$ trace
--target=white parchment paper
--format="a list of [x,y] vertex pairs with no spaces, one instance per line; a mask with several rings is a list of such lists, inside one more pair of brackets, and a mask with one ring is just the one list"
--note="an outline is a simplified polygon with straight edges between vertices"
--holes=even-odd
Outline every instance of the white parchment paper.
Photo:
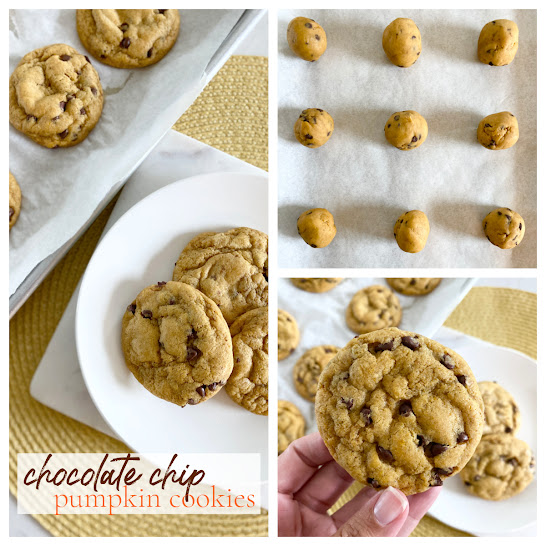
[[[349,329],[345,320],[345,311],[353,295],[362,288],[375,284],[388,285],[383,278],[348,278],[335,288],[327,293],[317,294],[307,292],[295,287],[289,279],[279,279],[278,296],[279,308],[288,311],[297,321],[300,332],[300,342],[293,354],[278,363],[278,398],[293,402],[300,410],[307,421],[307,434],[316,430],[314,404],[306,400],[297,393],[293,384],[292,371],[297,360],[309,349],[317,345],[330,344],[343,348],[356,334]],[[436,289],[428,295],[412,297],[398,294],[403,311],[402,319],[399,328],[417,333],[432,338],[453,310],[469,291],[476,279],[470,278],[444,278]]]
[[[100,120],[87,139],[75,147],[63,149],[45,149],[10,126],[9,141],[10,170],[19,182],[23,193],[22,210],[17,223],[10,233],[10,296],[37,264],[68,241],[88,219],[112,187],[126,178],[197,96],[203,85],[203,72],[210,59],[239,18],[243,10],[182,10],[180,34],[173,48],[161,62],[143,69],[116,69],[100,63],[85,50],[76,31],[75,10],[10,10],[10,74],[22,57],[33,49],[56,43],[66,43],[90,58],[101,79],[104,92],[104,109]],[[171,204],[175,213],[177,204]]]
[[[537,129],[537,27],[536,10],[286,10],[279,13],[279,266],[286,267],[536,267]],[[493,67],[479,63],[476,52],[479,32],[488,21],[503,18],[514,20],[519,26],[519,49],[515,59],[509,66]],[[382,48],[382,30],[396,17],[412,17],[421,31],[423,47],[419,60],[411,68],[403,69],[390,64]],[[309,64],[291,53],[286,40],[286,28],[292,18],[301,15],[312,17],[325,28],[329,48],[319,60]],[[502,250],[490,244],[482,233],[482,221],[488,212],[504,205],[520,213],[526,222],[525,240],[515,250]],[[402,152],[386,142],[383,128],[391,113],[403,110],[416,110],[426,118],[429,128],[428,140],[418,149]],[[493,151],[481,147],[475,135],[480,120],[487,115],[509,110],[518,118],[520,133],[518,144],[507,150]],[[302,110],[312,107],[325,109],[334,117],[335,129],[331,139],[319,149],[306,149],[294,139],[293,126]],[[400,214],[413,208],[426,212],[432,229],[425,249],[416,255],[401,252],[393,237],[393,225]],[[297,235],[296,222],[300,213],[314,207],[328,208],[334,216],[338,235],[325,249],[312,249]]]

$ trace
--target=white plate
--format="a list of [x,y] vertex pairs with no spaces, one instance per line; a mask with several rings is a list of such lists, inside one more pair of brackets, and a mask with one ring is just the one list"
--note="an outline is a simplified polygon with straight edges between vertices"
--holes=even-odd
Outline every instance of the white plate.
[[134,450],[141,453],[261,453],[262,480],[267,478],[267,418],[250,413],[231,401],[224,390],[203,404],[181,408],[154,396],[142,387],[126,367],[120,341],[121,319],[126,307],[143,288],[159,281],[171,279],[174,264],[184,246],[196,235],[205,231],[223,231],[234,227],[245,226],[267,232],[267,177],[247,174],[215,173],[186,179],[169,185],[151,194],[127,211],[112,227],[98,246],[87,268],[81,286],[76,311],[76,339],[79,361],[85,382],[96,407],[115,432]]
[[[470,365],[478,381],[496,381],[512,394],[521,411],[522,420],[521,427],[516,436],[528,443],[536,456],[537,452],[537,375],[536,362],[528,357],[516,351],[496,346],[443,327],[435,337],[436,340],[458,352]],[[429,512],[433,516],[447,524],[479,536],[504,536],[537,523],[537,479],[520,494],[504,501],[485,501],[466,492],[462,481],[458,475],[446,480],[438,499]]]

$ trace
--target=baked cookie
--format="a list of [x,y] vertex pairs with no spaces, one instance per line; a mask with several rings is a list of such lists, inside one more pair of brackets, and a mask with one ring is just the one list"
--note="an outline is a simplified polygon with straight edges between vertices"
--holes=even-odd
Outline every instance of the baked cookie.
[[289,401],[279,400],[278,403],[278,455],[285,451],[291,442],[305,435],[305,419],[297,407]]
[[9,171],[9,227],[10,231],[15,224],[17,220],[20,213],[22,196],[20,188],[14,176]]
[[198,404],[214,396],[226,383],[233,369],[232,343],[229,329],[218,308],[214,302],[197,290],[186,284],[169,281],[146,287],[127,308],[123,316],[121,339],[126,365],[140,383],[155,396],[181,406]]
[[493,66],[504,66],[510,64],[514,59],[518,49],[519,34],[519,30],[515,22],[505,19],[499,19],[488,23],[484,26],[480,34],[478,42],[478,57],[481,62]]
[[425,141],[428,135],[428,125],[424,117],[414,111],[403,111],[392,114],[385,125],[384,131],[387,141],[393,146],[404,151],[414,149],[422,145]]
[[440,283],[442,279],[440,278],[387,278],[386,281],[393,289],[402,294],[410,296],[426,295],[434,290]]
[[520,426],[520,413],[515,401],[511,394],[495,382],[483,381],[479,383],[480,391],[484,402],[485,414],[485,422],[483,431],[483,435],[499,433],[515,434]]
[[296,17],[289,23],[287,31],[287,39],[289,46],[294,53],[304,60],[311,62],[318,60],[326,50],[327,46],[326,34],[323,28],[313,20],[305,17]]
[[284,359],[294,352],[295,348],[298,346],[300,339],[300,332],[295,318],[287,312],[281,309],[278,309],[278,360]]
[[297,140],[303,145],[309,148],[317,148],[323,145],[330,139],[334,129],[334,122],[329,113],[321,109],[315,108],[303,110],[294,126],[294,133]]
[[385,52],[391,63],[399,67],[408,67],[414,64],[418,59],[422,49],[421,42],[421,34],[416,24],[412,19],[404,18],[397,18],[386,27],[383,34],[382,44]]
[[489,213],[483,220],[483,226],[484,232],[488,240],[494,245],[502,249],[511,249],[521,243],[525,233],[525,223],[522,217],[517,213],[508,208],[499,208]]
[[327,209],[321,208],[315,208],[303,212],[298,219],[297,224],[298,233],[307,244],[314,248],[322,248],[328,246],[333,240],[337,232],[333,215]]
[[73,146],[84,140],[95,126],[101,116],[103,105],[103,92],[98,74],[87,57],[79,53],[73,48],[64,44],[56,44],[34,50],[23,57],[10,77],[9,88],[9,121],[14,127],[39,144],[48,148],[68,147]]
[[471,459],[461,472],[460,476],[468,492],[487,500],[501,500],[510,498],[520,493],[533,481],[535,464],[533,453],[526,443],[510,434],[491,434],[483,437]]
[[477,138],[480,144],[484,147],[491,150],[500,150],[507,149],[513,146],[519,138],[519,129],[518,122],[515,116],[509,112],[501,112],[487,116],[480,121],[477,131]]
[[337,286],[344,278],[290,278],[292,284],[298,288],[309,292],[316,293],[323,293],[331,290]]
[[213,300],[219,307],[229,326],[239,316],[255,308],[268,306],[268,238],[266,234],[250,228],[241,227],[218,233],[203,233],[193,238],[183,250],[175,265],[172,280],[186,283],[198,289]]
[[385,286],[379,285],[372,285],[359,290],[352,298],[346,311],[346,322],[349,328],[356,333],[366,333],[381,329],[399,325],[402,317],[402,309],[398,298],[390,289]]
[[442,485],[444,478],[460,472],[474,452],[482,436],[483,422],[483,403],[477,383],[469,366],[457,353],[432,340],[417,334],[392,328],[388,328],[356,337],[329,362],[320,377],[315,404],[318,429],[333,458],[358,481],[379,489],[392,486],[409,495],[425,491],[430,487]]
[[320,345],[312,348],[306,351],[297,361],[293,369],[293,378],[295,387],[298,393],[304,398],[312,402],[314,402],[320,374],[328,362],[336,355],[340,348],[332,345]]
[[268,307],[262,307],[247,312],[236,319],[229,329],[232,336],[234,366],[225,388],[232,400],[247,410],[259,415],[268,415]]
[[430,231],[430,227],[428,219],[424,212],[417,210],[412,210],[401,215],[397,220],[394,226],[394,236],[400,249],[409,253],[417,253],[423,250],[426,245]]
[[174,9],[79,9],[76,12],[76,26],[80,39],[87,50],[102,63],[118,68],[135,68],[147,66],[158,62],[168,53],[175,43],[179,34],[180,22],[179,10]]

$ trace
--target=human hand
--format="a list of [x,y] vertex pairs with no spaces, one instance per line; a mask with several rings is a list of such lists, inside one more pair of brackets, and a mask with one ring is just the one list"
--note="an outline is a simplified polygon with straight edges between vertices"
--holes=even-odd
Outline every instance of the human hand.
[[327,511],[350,485],[354,480],[343,468],[334,461],[319,434],[315,433],[295,440],[278,459],[278,536],[353,536],[404,537],[410,534],[435,501],[442,487],[433,487],[422,493],[406,497],[403,493],[391,487],[379,491],[366,486],[350,501],[330,516]]

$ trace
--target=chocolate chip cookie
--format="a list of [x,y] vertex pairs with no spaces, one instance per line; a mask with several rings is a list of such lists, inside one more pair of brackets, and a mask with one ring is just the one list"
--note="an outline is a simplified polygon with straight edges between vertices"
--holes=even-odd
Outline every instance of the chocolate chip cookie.
[[305,435],[305,419],[297,407],[289,401],[279,400],[278,403],[278,455],[285,451],[291,442]]
[[180,406],[199,404],[215,395],[226,383],[233,369],[232,343],[229,329],[218,308],[214,302],[197,290],[186,284],[172,281],[159,283],[145,288],[128,307],[123,316],[121,340],[127,366],[139,382],[154,395]]
[[467,491],[486,500],[500,500],[507,499],[522,492],[534,479],[535,462],[533,454],[529,446],[523,441],[510,434],[491,434],[483,437],[473,456],[460,474]]
[[98,74],[87,57],[79,53],[73,48],[64,44],[56,44],[37,49],[25,55],[10,77],[9,88],[9,119],[13,126],[39,144],[48,148],[68,147],[73,146],[84,140],[95,126],[101,116],[103,105],[103,92]]
[[320,345],[312,348],[306,351],[297,361],[293,369],[293,378],[295,387],[298,393],[304,398],[314,403],[319,377],[327,363],[336,355],[340,348],[332,345]]
[[461,471],[474,452],[481,438],[484,420],[482,400],[478,385],[470,368],[463,358],[450,349],[421,335],[393,328],[388,328],[356,337],[329,362],[320,376],[315,405],[318,429],[334,459],[358,481],[378,489],[392,486],[409,495],[424,491],[432,486],[440,486],[445,478]]
[[259,415],[268,415],[268,307],[263,307],[249,311],[237,318],[229,330],[232,336],[234,366],[225,388],[232,400],[247,410]]
[[521,415],[514,399],[511,394],[495,382],[483,381],[479,383],[480,391],[484,402],[485,414],[485,422],[483,432],[484,435],[489,434],[500,433],[515,434],[520,427]]
[[173,273],[173,280],[186,283],[198,289],[217,304],[229,326],[239,316],[255,308],[268,306],[268,239],[266,234],[246,226],[219,233],[209,232],[201,234],[192,239],[180,254]]
[[178,9],[78,9],[76,13],[76,25],[79,36],[86,49],[102,63],[118,68],[133,68],[142,67],[157,63],[168,53],[175,43],[179,34],[180,22]]
[[278,309],[278,360],[282,360],[292,354],[299,343],[300,339],[300,332],[295,318],[287,312],[281,309]]
[[22,196],[20,188],[14,176],[9,171],[9,227],[10,231],[15,224],[17,220],[20,213],[21,207],[21,202]]
[[393,289],[402,294],[412,296],[425,295],[433,291],[440,283],[442,279],[440,278],[386,278],[387,282]]
[[346,311],[346,322],[350,329],[356,333],[366,333],[384,328],[399,325],[402,317],[402,310],[398,298],[389,288],[379,285],[373,285],[360,290],[353,296]]
[[290,278],[293,285],[302,290],[314,293],[323,293],[331,290],[337,286],[344,278]]

